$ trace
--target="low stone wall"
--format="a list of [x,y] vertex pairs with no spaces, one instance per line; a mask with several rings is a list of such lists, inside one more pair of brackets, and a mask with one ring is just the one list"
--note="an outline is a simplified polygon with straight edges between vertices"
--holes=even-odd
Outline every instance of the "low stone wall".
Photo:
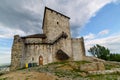
[[0,68],[0,73],[6,72],[10,71],[10,68],[8,67],[3,67],[5,68]]
[[109,70],[97,71],[88,71],[88,75],[95,75],[104,74],[102,75],[106,74],[119,73],[120,73],[120,68],[115,68],[111,70]]
[[107,62],[105,60],[97,58],[98,57],[89,56],[85,56],[84,55],[83,60],[93,62]]
[[105,70],[105,67],[103,63],[101,62],[95,62],[91,63],[86,63],[82,65],[80,65],[80,70],[83,71],[87,71],[85,72],[92,71]]

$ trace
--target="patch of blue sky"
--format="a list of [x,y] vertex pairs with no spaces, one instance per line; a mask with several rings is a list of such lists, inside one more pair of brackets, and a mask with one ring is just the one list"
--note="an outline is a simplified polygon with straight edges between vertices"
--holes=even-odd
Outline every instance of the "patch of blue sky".
[[96,16],[91,18],[89,22],[84,26],[83,30],[81,30],[81,34],[84,35],[89,34],[87,33],[92,33],[96,34],[105,29],[108,29],[110,32],[110,34],[118,32],[120,32],[120,12],[119,8],[120,10],[120,5],[115,4],[111,3],[112,4],[109,4],[105,6],[98,12],[97,12]]

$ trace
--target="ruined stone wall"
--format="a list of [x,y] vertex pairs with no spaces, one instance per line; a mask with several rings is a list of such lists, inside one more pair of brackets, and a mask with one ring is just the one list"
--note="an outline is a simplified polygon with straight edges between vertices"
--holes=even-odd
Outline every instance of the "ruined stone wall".
[[11,68],[9,69],[14,70],[21,68],[22,66],[22,61],[23,63],[22,59],[23,61],[24,47],[24,41],[18,36],[20,35],[16,35],[15,34],[14,39],[12,47],[11,60]]
[[[54,11],[52,11],[48,9],[46,9],[46,11],[44,15],[45,15],[44,17],[44,21],[43,25],[44,23],[43,29],[44,35],[45,33],[47,37],[47,41],[51,41],[55,39],[57,38],[55,37],[57,37],[63,32],[64,32],[69,36],[67,38],[63,40],[64,44],[62,45],[66,47],[63,47],[63,50],[71,57],[72,57],[72,53],[71,38],[70,29],[69,18],[66,17]],[[58,45],[57,45],[56,48],[60,46]]]
[[77,61],[82,60],[83,60],[83,58],[85,55],[84,40],[83,38],[75,38],[77,39],[72,39],[72,44],[73,56],[73,60]]

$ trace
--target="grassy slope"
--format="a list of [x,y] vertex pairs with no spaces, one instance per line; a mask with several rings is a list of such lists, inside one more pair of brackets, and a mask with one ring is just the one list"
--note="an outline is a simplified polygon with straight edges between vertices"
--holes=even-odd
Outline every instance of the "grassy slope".
[[[57,76],[57,78],[53,78],[55,79],[52,78],[51,80],[53,79],[54,80],[71,80],[69,79],[76,80],[120,80],[120,73],[116,73],[107,75],[91,75],[87,76],[87,72],[81,71],[79,70],[79,66],[85,63],[90,63],[86,61],[73,61],[75,62],[71,61],[73,62],[59,62],[53,63],[43,66],[37,67],[26,69],[19,70],[17,71],[23,72],[25,73],[22,75],[28,74],[28,72],[37,72],[36,74],[41,73],[48,73],[52,75],[53,76]],[[106,63],[108,64],[105,64],[106,69],[116,68],[120,68],[120,65],[118,64],[115,65],[110,63],[111,64]],[[6,78],[9,78],[7,75],[6,76],[1,78],[0,76],[0,80],[9,80]],[[28,75],[27,75],[28,76],[27,79],[27,80],[32,80],[28,78],[30,77]],[[43,79],[46,80],[48,79]],[[17,73],[19,72],[15,72]],[[10,74],[9,72],[8,74]],[[35,75],[35,73],[33,74]]]

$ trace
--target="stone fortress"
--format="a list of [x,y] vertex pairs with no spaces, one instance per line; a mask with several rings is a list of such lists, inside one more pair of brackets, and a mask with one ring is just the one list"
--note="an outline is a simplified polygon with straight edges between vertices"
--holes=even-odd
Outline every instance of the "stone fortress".
[[84,39],[82,38],[71,38],[70,29],[70,24],[69,22],[70,18],[58,12],[47,7],[45,7],[43,22],[42,28],[43,30],[43,34],[35,34],[22,37],[18,36],[20,35],[15,35],[12,47],[11,60],[11,70],[15,70],[26,66],[24,65],[27,63],[36,63],[38,65],[43,65],[54,62],[62,61],[66,60],[73,61],[78,61],[83,60],[83,58],[85,55]]

